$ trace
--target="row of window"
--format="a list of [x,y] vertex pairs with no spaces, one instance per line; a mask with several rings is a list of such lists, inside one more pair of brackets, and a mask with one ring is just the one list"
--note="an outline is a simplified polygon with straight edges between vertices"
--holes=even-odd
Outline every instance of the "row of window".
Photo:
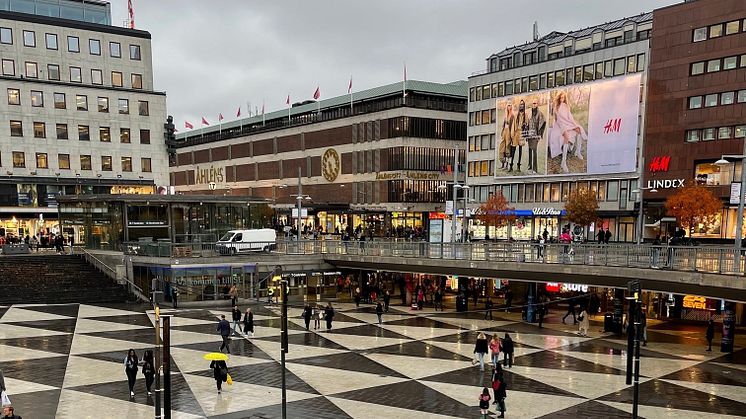
[[645,53],[576,67],[520,78],[510,81],[489,84],[470,88],[469,102],[478,101],[559,86],[585,82],[632,73],[644,71],[646,66]]
[[[37,44],[35,31],[27,30],[22,30],[24,47],[30,47],[35,48]],[[67,36],[67,52],[81,53],[80,38],[75,36]],[[13,45],[13,33],[12,28],[0,27],[0,44],[4,44]],[[58,50],[58,35],[53,33],[45,33],[44,37],[46,49],[53,50]],[[88,39],[89,49],[90,55],[101,56],[101,41],[97,39]],[[109,55],[113,58],[122,58],[122,48],[120,43],[111,41],[109,44]],[[129,44],[129,50],[130,60],[141,61],[141,45]]]
[[[30,90],[30,100],[32,107],[44,107],[44,92],[40,91]],[[21,94],[20,89],[8,88],[7,91],[9,105],[21,106]],[[65,93],[61,93],[53,92],[54,109],[67,109]],[[117,99],[118,114],[126,115],[130,114],[129,99]],[[88,100],[87,95],[76,95],[76,106],[77,110],[84,111],[88,111]],[[97,102],[98,112],[105,113],[109,113],[109,97],[97,97]],[[141,116],[149,116],[149,101],[138,100],[138,114]]]
[[746,32],[746,19],[740,19],[711,25],[694,29],[693,32],[693,42],[701,42],[709,39],[716,38],[741,32]]
[[706,141],[735,139],[746,138],[746,125],[739,125],[735,126],[731,126],[697,129],[687,130],[685,134],[685,142],[695,142]]
[[721,58],[704,61],[695,62],[690,65],[690,76],[700,75],[706,73],[712,73],[722,71],[733,70],[733,69],[746,67],[746,53],[739,56],[732,56]]
[[[11,137],[24,137],[22,121],[16,120],[10,120],[10,133]],[[33,122],[33,138],[47,138],[45,122]],[[56,139],[65,140],[69,139],[68,124],[55,123]],[[90,127],[87,125],[77,125],[78,135],[79,141],[90,141]],[[111,127],[99,127],[99,140],[102,142],[112,142]],[[120,128],[119,137],[121,143],[131,143],[131,132],[130,128]],[[146,129],[139,129],[140,139],[140,144],[150,144],[150,130]]]
[[471,198],[478,202],[486,202],[491,194],[500,193],[511,203],[554,203],[565,202],[572,191],[578,188],[588,189],[596,193],[600,202],[620,202],[620,205],[626,205],[627,200],[636,198],[630,194],[637,188],[637,180],[602,180],[598,181],[592,181],[532,183],[481,186],[473,184],[470,189]]
[[490,160],[478,161],[472,161],[468,162],[468,177],[494,176],[494,159]]
[[[26,160],[25,153],[20,151],[12,151],[13,168],[26,168]],[[47,153],[36,153],[36,169],[49,169],[49,159]],[[57,168],[61,170],[71,170],[70,158],[70,154],[58,154],[58,163]],[[92,155],[80,155],[80,170],[87,171],[92,170]],[[133,172],[132,157],[122,156],[120,166],[122,172]],[[101,156],[101,171],[113,171],[112,156]],[[141,158],[141,172],[152,172],[151,158]]]
[[[38,63],[31,61],[24,61],[24,73],[26,78],[32,78],[36,79],[40,78],[40,72]],[[15,61],[11,59],[2,59],[2,72],[4,76],[15,76],[16,72]],[[57,64],[47,64],[47,79],[53,81],[61,81],[60,66]],[[83,75],[81,67],[69,66],[69,81],[73,83],[83,83]],[[99,69],[91,69],[91,75],[90,82],[94,85],[104,85],[104,77],[103,70]],[[133,89],[143,89],[143,81],[142,74],[134,73],[130,73],[130,87]],[[123,73],[118,71],[111,71],[110,85],[113,87],[124,87],[123,82]]]
[[746,103],[746,89],[743,90],[709,94],[705,95],[693,96],[688,98],[688,109],[699,109],[703,107],[709,107],[729,105],[736,103]]
[[[468,143],[469,151],[476,151],[495,150],[495,134],[490,134],[488,135],[480,135],[472,136],[468,137]],[[490,111],[492,111],[492,121],[494,124],[494,109]]]

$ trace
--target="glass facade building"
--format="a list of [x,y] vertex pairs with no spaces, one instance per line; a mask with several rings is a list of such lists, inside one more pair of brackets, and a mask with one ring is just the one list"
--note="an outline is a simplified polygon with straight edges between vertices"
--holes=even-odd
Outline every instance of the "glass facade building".
[[107,25],[111,25],[111,10],[109,2],[94,0],[0,0],[0,11],[7,11],[24,13],[56,18],[60,18]]

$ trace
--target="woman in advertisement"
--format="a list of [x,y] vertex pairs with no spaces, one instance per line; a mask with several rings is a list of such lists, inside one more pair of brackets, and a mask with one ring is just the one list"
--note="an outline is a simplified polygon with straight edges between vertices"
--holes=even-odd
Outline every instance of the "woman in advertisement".
[[498,158],[501,163],[500,169],[505,169],[507,168],[509,153],[509,148],[512,141],[512,129],[514,118],[512,104],[508,103],[506,106],[506,112],[501,131],[501,140],[498,149]]
[[574,156],[580,160],[583,160],[582,150],[583,148],[583,141],[587,142],[588,137],[584,128],[576,122],[569,105],[566,91],[561,91],[556,96],[553,104],[552,113],[554,117],[554,123],[550,131],[549,140],[550,153],[552,158],[562,154],[561,168],[564,173],[569,173],[569,169],[567,165],[567,155],[570,149],[574,149]]
[[514,119],[512,130],[510,153],[510,166],[508,172],[513,172],[516,148],[518,151],[517,171],[521,173],[521,164],[523,147],[526,143],[526,138],[528,134],[528,119],[526,115],[525,103],[522,99],[519,104],[519,109],[517,114]]

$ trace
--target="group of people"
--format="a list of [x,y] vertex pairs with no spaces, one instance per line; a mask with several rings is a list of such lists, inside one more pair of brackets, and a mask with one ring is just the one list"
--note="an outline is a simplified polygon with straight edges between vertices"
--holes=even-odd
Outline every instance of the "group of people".
[[[503,418],[506,408],[505,403],[505,399],[507,395],[507,384],[505,378],[503,367],[508,368],[512,368],[513,363],[514,345],[512,340],[507,332],[502,340],[495,333],[489,341],[487,337],[482,331],[477,336],[474,352],[476,359],[472,361],[474,364],[479,363],[480,367],[480,371],[484,372],[485,358],[490,353],[490,363],[493,369],[492,373],[491,384],[493,391],[493,395],[491,398],[488,388],[484,387],[482,392],[479,397],[479,405],[483,419],[487,418],[489,414],[490,402],[497,405],[497,409],[500,413],[499,418]],[[503,363],[500,365],[500,353],[503,353]]]
[[[500,135],[501,140],[498,147],[498,156],[501,164],[500,168],[509,172],[513,172],[515,168],[520,173],[524,146],[528,145],[528,174],[537,174],[540,169],[538,165],[538,145],[544,134],[546,126],[546,118],[539,108],[538,100],[534,99],[531,104],[530,114],[527,112],[525,100],[519,102],[517,113],[513,109],[513,104],[507,104]],[[516,150],[519,154],[516,164]]]
[[54,248],[57,253],[65,253],[65,246],[69,245],[71,254],[73,253],[74,245],[75,244],[74,235],[71,234],[66,237],[60,234],[48,233],[50,234],[43,234],[30,236],[28,234],[24,237],[17,236],[10,234],[4,236],[0,236],[0,247],[6,244],[19,244],[23,243],[27,245],[30,250],[38,251],[42,248]]
[[155,367],[153,351],[151,350],[146,350],[143,355],[143,359],[140,360],[134,349],[129,349],[124,360],[125,372],[127,377],[130,394],[130,398],[135,396],[134,388],[138,372],[140,371],[140,366],[145,379],[147,395],[152,397],[152,392],[151,388],[154,381],[155,373],[156,372]]
[[304,320],[306,330],[310,330],[310,323],[312,319],[314,322],[314,330],[317,330],[321,328],[321,320],[325,320],[327,331],[331,331],[335,312],[330,302],[325,308],[317,304],[311,305],[305,305],[301,316]]
[[222,343],[219,350],[221,352],[225,349],[229,355],[230,353],[230,345],[229,343],[231,334],[235,334],[239,336],[254,337],[254,316],[251,308],[247,308],[242,318],[242,312],[235,304],[231,312],[232,325],[226,320],[225,315],[221,315],[221,319],[218,323],[217,330],[220,334],[222,339]]

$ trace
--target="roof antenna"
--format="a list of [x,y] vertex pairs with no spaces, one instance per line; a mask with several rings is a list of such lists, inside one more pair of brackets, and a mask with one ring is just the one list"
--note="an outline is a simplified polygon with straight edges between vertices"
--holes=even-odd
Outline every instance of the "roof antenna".
[[538,23],[536,20],[533,25],[533,39],[534,41],[538,41],[539,38]]

